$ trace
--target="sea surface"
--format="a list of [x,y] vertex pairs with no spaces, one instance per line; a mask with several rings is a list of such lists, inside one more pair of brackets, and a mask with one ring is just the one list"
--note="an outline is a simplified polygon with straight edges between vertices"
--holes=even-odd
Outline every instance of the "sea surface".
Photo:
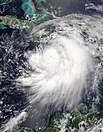
[[[30,104],[28,97],[29,95],[25,94],[29,91],[28,88],[30,86],[24,86],[27,88],[27,92],[20,84],[17,85],[16,79],[17,79],[21,76],[25,77],[29,75],[32,81],[31,69],[32,65],[28,65],[27,61],[28,57],[25,56],[25,53],[30,52],[27,56],[32,52],[32,49],[37,49],[35,48],[39,46],[39,42],[32,42],[32,40],[23,35],[21,31],[16,29],[13,29],[7,26],[5,29],[2,25],[0,31],[0,127],[4,128],[0,131],[4,130],[4,132],[7,130],[4,127],[8,127],[8,125],[3,125],[9,122],[12,118],[18,117],[19,114],[22,113],[19,117],[15,119],[15,120],[23,117],[24,118],[26,118],[27,114],[22,112],[26,112],[25,111],[30,114],[30,112],[35,113],[32,109],[35,107]],[[53,23],[60,23],[54,19],[62,19],[60,20],[67,19],[63,16],[69,15],[76,14],[77,17],[80,13],[81,15],[81,20],[86,14],[87,15],[94,19],[94,17],[101,18],[102,20],[103,14],[103,0],[50,0],[46,0],[46,2],[42,1],[43,8],[49,13],[53,15],[54,22]],[[27,15],[28,16],[32,17],[35,13],[35,11],[28,0],[21,0],[15,1],[17,0],[13,0],[6,4],[0,4],[0,15],[2,16],[9,15],[13,16],[17,16],[17,18],[25,20]],[[85,103],[91,110],[92,104],[94,102],[95,102],[98,110],[103,110],[103,77],[101,74],[102,77],[97,81],[99,81],[98,86],[100,96],[99,97],[99,102],[97,96],[97,95],[95,90],[91,92],[88,93],[88,95],[83,96],[83,100],[81,102]],[[100,69],[102,75],[102,71],[103,66],[102,57],[98,51],[98,56],[96,53],[96,60],[98,64],[101,63]],[[42,26],[51,33],[55,31],[56,25],[52,26],[47,23],[47,26]],[[93,41],[98,45],[99,45],[99,43],[103,44],[103,38],[101,38],[98,31],[96,40]],[[48,116],[46,114],[46,118],[48,117],[47,123],[46,124],[44,120],[43,128],[41,130],[45,128],[49,122],[50,114],[53,115],[52,111],[50,109],[50,112]],[[29,127],[33,127],[31,121],[28,126],[28,124],[29,118],[28,121],[24,122],[25,123],[21,125],[26,125]],[[38,25],[38,32],[42,30],[41,26],[39,27]],[[40,23],[44,23],[44,19],[40,19]],[[84,36],[88,38],[89,38],[85,31]],[[98,29],[99,31],[99,25],[95,25]],[[61,111],[64,109],[63,107],[58,110]],[[18,121],[14,124],[17,125],[19,121]],[[59,28],[58,26],[58,30],[64,30]],[[51,109],[52,105],[48,107]],[[39,110],[40,106],[37,105]],[[35,105],[40,102],[36,102]],[[34,120],[30,118],[32,122]],[[38,128],[33,128],[33,129],[37,129],[38,131]],[[32,74],[34,71],[33,70],[32,68]],[[11,130],[13,126],[12,127],[8,130]],[[52,20],[50,19],[51,23],[52,23]],[[101,21],[101,22],[103,26],[103,22]],[[28,110],[31,108],[31,111]],[[72,23],[70,26],[72,27]],[[34,27],[34,31],[36,31],[35,29]],[[43,117],[44,119],[45,121],[45,117]],[[41,126],[41,122],[39,122],[40,124]],[[36,120],[39,120],[39,116],[38,119]],[[91,31],[93,32],[91,34],[95,31]],[[56,112],[55,109],[54,112]],[[49,16],[48,19],[49,21]],[[64,25],[59,25],[62,26]],[[88,31],[89,33],[89,28]],[[100,32],[101,34],[101,29]],[[38,127],[38,123],[37,126]]]

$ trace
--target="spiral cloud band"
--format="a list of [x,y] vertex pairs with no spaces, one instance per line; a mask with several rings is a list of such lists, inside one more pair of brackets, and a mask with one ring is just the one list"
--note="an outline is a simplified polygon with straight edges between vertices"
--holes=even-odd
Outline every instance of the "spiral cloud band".
[[[25,87],[28,92],[28,98],[31,104],[35,104],[32,109],[36,109],[38,108],[36,117],[41,115],[41,112],[44,107],[46,112],[46,107],[49,110],[46,106],[50,106],[51,105],[53,110],[59,110],[59,108],[63,108],[65,110],[69,110],[77,105],[81,101],[83,92],[86,88],[88,90],[89,86],[94,89],[98,88],[97,87],[97,77],[99,72],[101,68],[100,63],[96,58],[98,56],[102,59],[102,52],[100,47],[102,47],[101,42],[102,36],[103,34],[101,29],[102,25],[102,19],[94,17],[78,15],[70,15],[65,17],[42,24],[34,28],[31,34],[33,41],[39,42],[39,44],[34,50],[26,52],[25,55],[28,64],[32,70],[27,75],[23,75],[16,80],[21,84],[21,86]],[[36,41],[36,36],[39,36],[38,40]],[[99,65],[100,67],[96,69]],[[35,117],[35,121],[37,121],[36,119]],[[34,114],[35,116],[35,111]]]
[[56,105],[56,106],[60,105],[64,105],[66,107],[70,108],[75,104],[79,102],[81,98],[81,94],[83,90],[83,87],[85,87],[86,79],[88,72],[91,68],[92,63],[91,62],[91,57],[79,43],[74,40],[66,39],[68,38],[60,36],[53,41],[53,44],[48,45],[50,46],[45,46],[43,50],[38,50],[36,53],[32,53],[32,54],[28,56],[28,62],[34,71],[34,72],[29,75],[28,77],[24,77],[19,79],[21,82],[23,86],[30,86],[30,93],[37,93],[29,97],[31,101],[31,102],[40,100],[41,104],[42,105],[46,105],[46,103],[52,103]]

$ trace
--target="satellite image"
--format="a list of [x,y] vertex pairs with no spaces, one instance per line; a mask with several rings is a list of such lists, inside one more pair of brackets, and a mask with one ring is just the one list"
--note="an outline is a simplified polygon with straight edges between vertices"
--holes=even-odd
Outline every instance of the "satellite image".
[[103,0],[0,0],[0,132],[103,132]]

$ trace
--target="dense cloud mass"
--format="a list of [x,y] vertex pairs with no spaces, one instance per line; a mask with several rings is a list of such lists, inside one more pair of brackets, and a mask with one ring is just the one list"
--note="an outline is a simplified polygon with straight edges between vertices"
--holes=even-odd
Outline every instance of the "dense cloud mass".
[[34,113],[31,117],[29,116],[26,124],[31,126],[29,127],[33,127],[36,122],[36,126],[41,126],[42,128],[44,122],[47,122],[45,118],[54,112],[58,110],[69,110],[77,105],[82,99],[82,93],[84,97],[87,91],[91,91],[97,93],[96,97],[99,95],[98,84],[102,77],[103,72],[102,71],[102,50],[103,44],[102,35],[103,35],[101,26],[103,22],[102,18],[92,17],[84,15],[68,15],[68,16],[42,24],[33,29],[31,33],[31,37],[33,41],[39,43],[38,47],[34,50],[25,52],[25,56],[27,60],[28,65],[31,67],[32,71],[28,74],[20,76],[16,81],[22,86],[25,87],[28,92],[28,98],[32,106],[30,112],[36,113],[36,117]]
[[[59,13],[57,8],[55,15],[60,16],[67,15],[63,17],[54,19],[34,27],[31,32],[29,37],[23,35],[25,31],[20,32],[20,31],[8,29],[1,30],[0,35],[0,122],[1,126],[0,130],[4,132],[9,131],[19,123],[21,127],[22,126],[29,127],[37,131],[45,131],[48,124],[50,118],[55,112],[60,111],[65,112],[69,111],[77,106],[80,102],[84,102],[91,110],[92,104],[103,104],[103,82],[103,33],[102,29],[103,25],[103,20],[102,15],[103,11],[101,2],[96,3],[95,1],[85,1],[79,0],[80,2],[78,6],[75,0],[70,0],[68,5],[66,8],[65,5],[69,1],[65,0],[62,6],[62,1],[57,5],[54,3],[58,1],[52,1],[47,7],[53,4],[55,5],[54,10],[55,12],[56,7],[63,6]],[[103,109],[103,107],[99,105],[98,109]],[[54,9],[50,7],[52,10]],[[69,15],[66,14],[70,13]],[[77,14],[70,14],[75,13]]]

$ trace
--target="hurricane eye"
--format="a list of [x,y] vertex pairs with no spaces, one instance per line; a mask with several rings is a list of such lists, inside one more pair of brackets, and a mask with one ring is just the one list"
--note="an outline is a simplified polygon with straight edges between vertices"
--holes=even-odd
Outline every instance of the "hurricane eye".
[[47,63],[51,63],[54,64],[58,62],[59,56],[56,50],[57,49],[51,48],[47,49],[46,49],[43,54],[44,61]]

